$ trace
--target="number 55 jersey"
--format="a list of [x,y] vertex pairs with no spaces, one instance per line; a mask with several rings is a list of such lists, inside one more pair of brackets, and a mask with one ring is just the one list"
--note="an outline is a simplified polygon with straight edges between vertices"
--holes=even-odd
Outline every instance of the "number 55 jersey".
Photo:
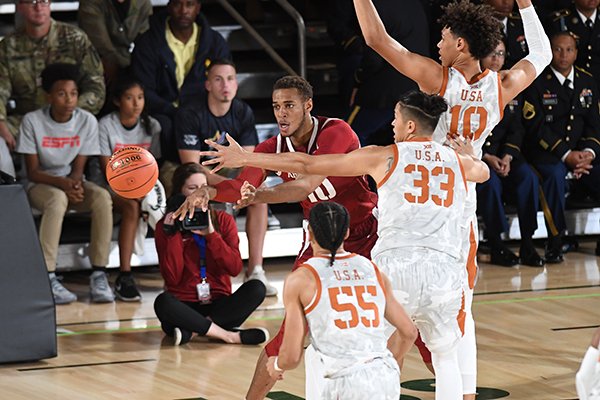
[[371,398],[397,400],[400,394],[398,365],[387,347],[387,338],[385,332],[384,314],[386,306],[384,286],[379,270],[371,261],[357,254],[346,253],[337,255],[335,262],[331,266],[329,257],[316,256],[309,259],[299,268],[308,268],[312,273],[317,283],[317,289],[313,300],[304,310],[309,325],[310,339],[321,365],[313,366],[324,373],[324,381],[320,398],[327,399],[364,399]]
[[466,182],[462,165],[455,151],[449,147],[434,142],[427,138],[415,138],[410,141],[395,143],[394,148],[394,161],[387,174],[378,186],[379,203],[378,240],[372,252],[373,258],[386,251],[391,249],[420,247],[443,252],[458,260],[462,241],[461,224],[467,192]]

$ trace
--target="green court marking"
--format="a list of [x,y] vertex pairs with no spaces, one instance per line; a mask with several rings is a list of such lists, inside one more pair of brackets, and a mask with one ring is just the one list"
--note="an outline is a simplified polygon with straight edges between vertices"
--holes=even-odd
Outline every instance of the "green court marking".
[[474,304],[484,304],[482,305],[491,304],[514,303],[525,302],[531,302],[549,300],[559,300],[578,299],[585,298],[600,297],[600,293],[595,293],[591,294],[564,295],[537,297],[518,299],[505,299],[495,300],[475,301]]
[[304,400],[304,398],[299,397],[295,395],[285,392],[281,391],[276,391],[278,392],[269,392],[267,396],[268,399],[277,400]]
[[[435,392],[435,379],[422,379],[420,380],[415,380],[404,382],[401,385],[402,388],[408,389],[416,391],[427,392]],[[504,390],[491,388],[481,387],[477,387],[477,393],[476,400],[489,400],[500,399],[508,396],[510,393]],[[404,400],[404,396],[401,396],[401,400]]]

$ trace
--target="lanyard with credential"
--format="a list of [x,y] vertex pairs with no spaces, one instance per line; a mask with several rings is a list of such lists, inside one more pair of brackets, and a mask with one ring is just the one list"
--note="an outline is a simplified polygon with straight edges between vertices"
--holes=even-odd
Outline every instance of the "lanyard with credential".
[[193,233],[193,237],[199,249],[200,255],[200,273],[201,283],[196,285],[197,290],[198,298],[201,303],[210,303],[211,300],[210,287],[209,283],[207,282],[206,267],[206,240],[203,236]]

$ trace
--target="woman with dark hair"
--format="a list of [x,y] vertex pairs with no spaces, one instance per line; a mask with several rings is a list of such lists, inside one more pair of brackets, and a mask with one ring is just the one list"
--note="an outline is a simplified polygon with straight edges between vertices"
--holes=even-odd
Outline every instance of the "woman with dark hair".
[[309,237],[314,256],[289,275],[285,282],[284,303],[286,314],[286,328],[278,357],[270,357],[266,368],[273,379],[282,379],[284,370],[296,368],[301,359],[307,325],[312,345],[307,348],[307,363],[311,352],[311,372],[316,378],[317,385],[307,388],[307,398],[331,399],[368,399],[397,400],[400,394],[399,367],[388,347],[384,317],[397,329],[404,344],[398,351],[401,358],[410,348],[417,335],[415,326],[394,297],[390,282],[370,260],[360,255],[346,252],[342,244],[349,235],[349,214],[345,207],[335,202],[320,202],[310,210],[309,223]]
[[[123,76],[114,86],[114,93],[113,102],[117,110],[100,119],[98,127],[100,142],[100,160],[102,171],[105,171],[110,157],[114,152],[128,146],[136,146],[149,150],[156,159],[161,157],[159,136],[161,129],[159,123],[145,113],[145,99],[143,86],[138,81],[128,76]],[[121,215],[121,220],[118,239],[120,266],[120,273],[115,283],[115,294],[121,301],[141,301],[141,295],[131,274],[131,258],[134,250],[136,237],[142,214],[141,207],[141,199],[126,199],[116,194],[109,188],[113,202],[113,209]]]
[[165,217],[156,224],[155,239],[161,274],[165,282],[165,291],[156,298],[154,308],[163,330],[169,336],[173,336],[175,345],[186,344],[195,335],[212,337],[233,344],[260,344],[268,341],[269,335],[264,328],[237,329],[264,300],[266,291],[264,284],[256,279],[244,283],[232,294],[231,277],[236,276],[242,271],[242,261],[239,250],[239,236],[234,218],[223,211],[208,210],[206,227],[202,229],[188,229],[173,218],[173,211],[179,207],[177,196],[181,203],[185,197],[208,182],[200,165],[196,163],[186,163],[176,168],[172,180],[174,197],[169,200]]

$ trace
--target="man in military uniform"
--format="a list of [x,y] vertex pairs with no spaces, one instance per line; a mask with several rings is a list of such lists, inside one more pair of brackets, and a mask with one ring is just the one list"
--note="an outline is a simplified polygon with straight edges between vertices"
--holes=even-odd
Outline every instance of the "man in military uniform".
[[502,22],[503,26],[504,41],[506,46],[506,56],[504,66],[505,69],[509,69],[520,60],[527,56],[529,52],[525,37],[523,25],[519,12],[513,12],[514,6],[514,0],[484,0],[484,4],[491,6],[496,12],[496,17]]
[[[16,0],[16,9],[23,17],[24,23],[23,27],[5,37],[0,43],[0,140],[5,140],[9,148],[14,151],[20,121],[25,113],[38,109],[46,104],[46,95],[41,86],[41,72],[49,63],[70,63],[78,65],[82,74],[80,82],[78,106],[93,113],[97,113],[102,107],[105,97],[105,90],[103,78],[103,69],[98,54],[84,32],[74,26],[52,20],[50,13],[50,0]],[[14,101],[14,110],[8,116],[7,105],[10,99]]]
[[600,19],[597,10],[600,4],[600,0],[574,0],[574,2],[569,8],[558,11],[552,14],[548,23],[548,28],[551,32],[568,31],[573,33],[578,43],[578,57],[576,61],[576,65],[590,72],[598,82],[600,78]]
[[596,198],[600,200],[600,165],[596,156],[600,151],[600,119],[597,86],[595,81],[590,74],[574,66],[577,55],[576,41],[569,32],[558,32],[553,35],[551,40],[553,55],[552,63],[524,93],[523,117],[527,132],[525,153],[528,160],[538,172],[541,178],[543,194],[541,202],[546,220],[549,238],[546,250],[546,262],[551,263],[562,262],[562,237],[566,229],[565,214],[565,197],[567,190],[567,176],[574,178],[570,181],[571,185],[576,185]]
[[[536,252],[532,238],[537,226],[537,212],[539,204],[539,180],[521,152],[522,143],[525,131],[521,121],[522,99],[521,94],[505,107],[503,118],[488,137],[483,149],[483,160],[490,166],[490,180],[477,185],[477,198],[478,212],[482,217],[485,227],[485,235],[491,249],[491,263],[504,266],[512,266],[518,263],[538,267],[544,265],[544,261]],[[503,244],[500,234],[509,230],[503,202],[504,197],[516,203],[521,237],[519,257]],[[482,67],[497,71],[501,70],[504,60],[505,45],[500,42],[494,51],[481,61]]]

